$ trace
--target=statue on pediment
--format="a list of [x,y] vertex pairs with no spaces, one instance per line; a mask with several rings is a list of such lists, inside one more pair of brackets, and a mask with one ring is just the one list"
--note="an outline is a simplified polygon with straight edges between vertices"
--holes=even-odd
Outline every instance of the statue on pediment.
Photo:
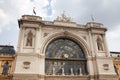
[[64,12],[60,15],[62,16],[57,16],[56,21],[65,22],[72,22],[72,18],[71,17],[67,17],[65,14],[65,12]]

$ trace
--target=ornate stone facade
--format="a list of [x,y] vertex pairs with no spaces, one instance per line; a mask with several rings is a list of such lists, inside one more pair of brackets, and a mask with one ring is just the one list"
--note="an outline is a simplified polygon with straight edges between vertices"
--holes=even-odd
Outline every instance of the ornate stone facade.
[[0,80],[12,80],[13,76],[14,64],[15,59],[14,61],[15,57],[14,59],[15,55],[15,51],[13,46],[5,45],[0,45]]
[[[63,13],[62,16],[57,18],[57,19],[52,22],[47,21],[43,21],[41,17],[37,16],[29,15],[23,15],[21,19],[18,21],[20,30],[19,34],[19,38],[17,50],[17,54],[15,66],[15,69],[13,77],[14,80],[74,80],[117,80],[117,76],[115,72],[113,64],[112,59],[110,56],[110,52],[109,52],[106,40],[105,33],[107,30],[104,26],[103,24],[94,22],[89,22],[85,25],[81,25],[74,22],[68,17],[66,17]],[[27,39],[29,39],[30,38],[29,42]]]
[[115,70],[115,71],[117,74],[119,78],[118,80],[120,80],[120,52],[110,52],[111,54],[112,59],[113,57],[113,62]]

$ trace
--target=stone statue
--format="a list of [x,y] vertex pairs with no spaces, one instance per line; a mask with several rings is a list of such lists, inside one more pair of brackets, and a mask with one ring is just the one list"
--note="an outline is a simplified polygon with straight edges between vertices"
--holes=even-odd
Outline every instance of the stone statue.
[[56,21],[65,22],[72,22],[72,21],[71,17],[67,17],[65,14],[65,10],[61,15],[62,16],[57,16]]
[[33,35],[31,31],[30,31],[27,36],[26,45],[27,46],[32,46]]
[[99,51],[103,51],[102,43],[101,40],[98,39],[97,42],[98,49]]
[[3,73],[3,75],[7,75],[9,70],[9,63],[10,62],[6,61],[3,67],[2,75]]

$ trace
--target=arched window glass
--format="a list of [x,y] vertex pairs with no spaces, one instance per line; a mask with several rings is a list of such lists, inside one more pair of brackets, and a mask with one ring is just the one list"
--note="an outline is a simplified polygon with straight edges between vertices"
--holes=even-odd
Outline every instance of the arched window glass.
[[88,74],[86,64],[86,58],[84,53],[81,47],[75,42],[69,39],[63,38],[59,38],[61,39],[57,39],[51,42],[47,47],[45,56],[46,58],[45,70],[46,74],[50,75],[54,74],[59,75],[70,75],[74,74],[75,75],[79,75],[80,73],[80,68],[82,69],[81,71],[84,75]]

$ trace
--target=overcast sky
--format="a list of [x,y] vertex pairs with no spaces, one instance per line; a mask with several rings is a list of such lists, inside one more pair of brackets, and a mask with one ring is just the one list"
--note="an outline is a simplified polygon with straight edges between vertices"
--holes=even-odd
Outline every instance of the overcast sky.
[[43,17],[43,19],[47,21],[52,21],[64,11],[66,12],[66,15],[70,16],[74,19],[72,20],[76,22],[79,24],[83,24],[85,25],[86,23],[91,21],[91,14],[94,18],[95,22],[102,23],[108,30],[106,34],[106,37],[108,42],[109,50],[111,51],[115,51],[120,52],[120,0],[0,0],[0,45],[14,45],[15,49],[17,47],[18,35],[19,29],[17,20],[21,18],[22,15],[33,15],[33,7],[37,7],[35,9],[38,17],[39,16]]

